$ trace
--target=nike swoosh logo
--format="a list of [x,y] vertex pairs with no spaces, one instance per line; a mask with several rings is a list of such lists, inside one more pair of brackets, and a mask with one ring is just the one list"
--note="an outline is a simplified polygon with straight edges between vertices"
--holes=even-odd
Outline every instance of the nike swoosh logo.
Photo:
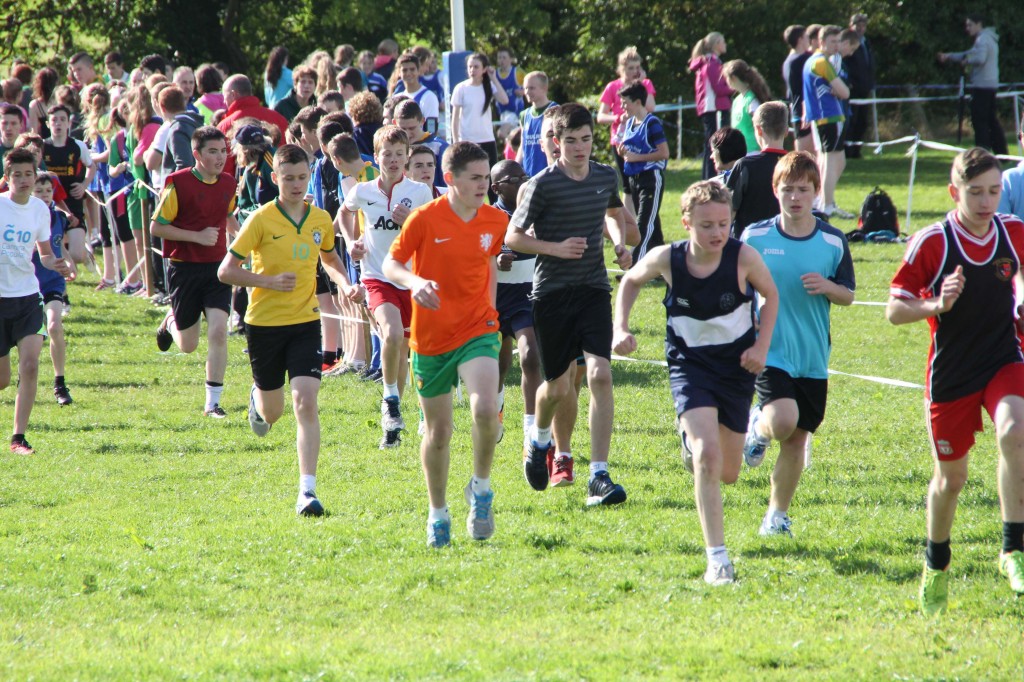
[[601,190],[597,190],[596,193],[600,195],[607,191],[607,189],[603,189]]
[[273,235],[271,239],[276,240],[281,238],[285,235]]
[[374,205],[378,202],[374,201],[367,201],[367,204],[370,205]]
[[450,240],[451,238],[440,239],[436,238],[434,240],[435,243],[439,244]]

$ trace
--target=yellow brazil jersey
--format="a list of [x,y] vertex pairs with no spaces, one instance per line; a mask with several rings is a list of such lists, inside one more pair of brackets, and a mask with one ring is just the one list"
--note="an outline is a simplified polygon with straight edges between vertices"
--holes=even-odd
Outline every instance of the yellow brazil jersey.
[[284,292],[258,287],[253,290],[245,318],[246,323],[258,326],[284,326],[319,320],[319,311],[315,291],[316,270],[320,252],[334,250],[334,228],[328,212],[305,203],[305,217],[298,223],[293,222],[276,199],[256,210],[247,218],[229,249],[236,258],[243,259],[252,254],[251,271],[256,274],[272,276],[286,272],[295,272],[296,286],[291,292]]

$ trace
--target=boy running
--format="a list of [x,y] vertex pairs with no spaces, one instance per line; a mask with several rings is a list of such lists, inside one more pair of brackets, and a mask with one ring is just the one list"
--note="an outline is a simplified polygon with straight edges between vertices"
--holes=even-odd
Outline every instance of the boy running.
[[928,616],[947,609],[951,531],[959,496],[968,478],[968,454],[975,441],[974,433],[982,431],[981,409],[985,409],[994,423],[999,457],[997,475],[1003,530],[1003,544],[997,565],[1015,593],[1024,595],[1024,428],[1024,360],[1018,338],[1024,308],[1016,305],[1014,288],[1021,283],[1021,262],[1024,257],[1024,223],[1016,217],[996,213],[1001,193],[1000,164],[990,152],[977,147],[957,155],[952,166],[949,191],[957,207],[942,221],[916,233],[892,282],[887,312],[888,321],[898,325],[927,319],[931,334],[925,400],[931,445],[935,466],[927,497],[927,548],[919,597],[922,611]]
[[[300,477],[296,513],[303,516],[322,516],[325,510],[316,495],[316,472],[320,446],[320,427],[317,401],[321,377],[320,324],[315,292],[317,256],[338,287],[345,285],[341,262],[334,248],[334,229],[329,215],[304,201],[310,177],[308,157],[299,146],[285,144],[274,152],[272,180],[279,186],[280,197],[253,212],[242,227],[217,271],[224,284],[254,288],[245,319],[250,362],[254,380],[249,403],[249,425],[257,436],[263,437],[283,414],[285,373],[289,377],[297,429],[296,437]],[[251,272],[242,268],[242,263],[252,254]]]
[[69,254],[75,263],[86,263],[91,257],[86,248],[86,227],[84,217],[84,196],[97,171],[97,166],[91,161],[91,154],[87,146],[82,142],[69,137],[71,113],[69,109],[63,105],[54,105],[47,111],[47,118],[51,136],[44,141],[43,161],[47,170],[57,175],[68,196],[64,201],[74,217],[68,229]]
[[[367,293],[368,306],[379,327],[382,340],[381,368],[383,375],[384,397],[381,404],[382,450],[400,445],[400,432],[405,428],[400,409],[400,399],[408,375],[409,329],[412,312],[410,294],[406,287],[390,281],[381,268],[390,248],[411,211],[431,201],[433,195],[430,187],[404,177],[409,148],[408,136],[396,126],[383,126],[374,135],[374,153],[382,175],[377,180],[357,184],[353,190],[346,192],[340,215],[344,235],[352,258],[362,261],[361,281]],[[362,235],[355,218],[360,210],[364,217]]]
[[[609,192],[617,193],[617,177],[614,169],[590,160],[593,144],[593,118],[583,105],[572,103],[561,106],[553,119],[554,139],[560,150],[559,160],[530,180],[510,224],[505,242],[514,251],[537,254],[532,297],[534,326],[545,381],[538,390],[536,422],[531,432],[531,442],[524,452],[524,475],[534,490],[546,490],[549,482],[548,453],[554,454],[551,433],[552,420],[560,402],[575,399],[571,371],[578,356],[584,355],[592,398],[590,408],[591,456],[587,505],[616,504],[626,501],[626,491],[610,479],[608,463],[614,407],[610,365],[612,330],[610,286],[603,256],[603,235],[606,211],[616,217],[608,227],[618,266],[626,270],[632,261],[625,243],[622,209],[608,209]],[[536,236],[526,234],[531,225]]]
[[[51,361],[54,369],[54,394],[58,404],[62,406],[71,405],[73,401],[65,381],[66,345],[62,320],[63,299],[66,288],[66,278],[59,273],[44,266],[39,253],[33,252],[32,259],[43,302]],[[32,195],[42,201],[48,208],[50,216],[50,242],[52,251],[56,258],[62,258],[64,237],[67,218],[53,206],[53,194],[55,177],[44,171],[37,174]],[[70,278],[74,279],[77,274],[73,262],[68,262],[71,273]]]
[[532,177],[549,165],[542,144],[542,130],[545,112],[551,107],[557,105],[548,98],[549,82],[548,76],[544,72],[536,71],[528,73],[524,80],[525,95],[531,106],[520,113],[520,126],[522,130],[522,140],[516,158],[522,165],[528,176]]
[[220,404],[227,361],[227,329],[231,306],[231,287],[217,278],[217,266],[225,257],[228,234],[234,235],[239,228],[233,213],[236,206],[236,184],[233,177],[223,172],[227,157],[226,139],[224,134],[212,126],[202,126],[193,133],[191,143],[196,166],[176,171],[167,177],[156,216],[151,225],[151,233],[163,240],[163,254],[169,261],[167,279],[172,307],[156,331],[156,340],[159,351],[166,352],[173,342],[184,353],[192,353],[198,348],[201,316],[206,315],[208,350],[206,365],[206,396],[203,415],[219,419],[227,416]]
[[778,161],[773,176],[773,188],[782,212],[778,217],[752,224],[742,235],[741,240],[760,253],[779,291],[779,314],[765,366],[756,379],[757,404],[750,412],[743,452],[747,466],[759,466],[772,439],[780,441],[780,452],[771,479],[770,503],[759,530],[760,536],[792,535],[788,511],[803,469],[806,443],[824,419],[828,387],[828,361],[831,349],[830,314],[831,304],[849,306],[854,300],[855,279],[851,255],[844,234],[811,214],[812,203],[820,188],[820,176],[814,159],[806,152],[791,152]]
[[38,363],[45,331],[42,299],[32,260],[32,251],[38,251],[41,264],[65,277],[74,277],[67,261],[54,255],[50,246],[50,212],[44,203],[32,196],[36,178],[36,160],[28,149],[14,149],[6,156],[4,174],[10,193],[0,196],[0,222],[4,227],[0,234],[0,391],[11,384],[10,350],[16,346],[19,353],[17,394],[14,411],[14,431],[9,449],[13,454],[30,455],[35,451],[24,437],[37,390]]
[[464,492],[470,508],[466,528],[472,539],[487,540],[494,533],[493,493],[490,487],[490,473],[498,429],[498,321],[495,307],[496,257],[500,252],[508,217],[499,209],[484,205],[489,185],[488,153],[473,143],[460,142],[447,149],[443,159],[445,178],[450,190],[446,195],[411,213],[383,265],[384,274],[397,284],[411,291],[414,304],[412,323],[413,370],[426,425],[421,452],[430,505],[427,530],[428,546],[441,547],[450,544],[450,518],[446,501],[452,427],[452,390],[462,378],[469,394],[473,423],[473,475]]
[[[732,217],[730,192],[719,183],[711,179],[691,185],[682,196],[682,222],[691,239],[652,249],[623,279],[616,301],[614,351],[626,355],[637,349],[637,342],[629,330],[629,315],[642,287],[654,278],[663,277],[669,289],[663,302],[667,311],[666,356],[683,448],[683,458],[695,476],[696,503],[704,536],[708,564],[704,579],[710,585],[723,585],[735,581],[734,567],[725,548],[720,483],[734,484],[739,474],[747,415],[754,391],[755,376],[764,368],[778,309],[778,291],[759,253],[729,236]],[[751,288],[763,297],[759,328],[755,332],[754,317],[756,301]]]

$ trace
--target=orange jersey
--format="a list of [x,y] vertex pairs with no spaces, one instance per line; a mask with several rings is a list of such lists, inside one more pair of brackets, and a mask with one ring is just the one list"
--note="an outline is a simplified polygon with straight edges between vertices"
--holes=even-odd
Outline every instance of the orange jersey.
[[473,338],[498,331],[498,316],[491,299],[491,278],[496,256],[500,253],[508,221],[507,215],[499,209],[484,204],[471,221],[465,222],[455,214],[445,195],[411,212],[389,252],[397,262],[410,262],[413,273],[438,285],[439,310],[430,310],[413,303],[410,343],[412,349],[422,355],[438,355],[454,350]]

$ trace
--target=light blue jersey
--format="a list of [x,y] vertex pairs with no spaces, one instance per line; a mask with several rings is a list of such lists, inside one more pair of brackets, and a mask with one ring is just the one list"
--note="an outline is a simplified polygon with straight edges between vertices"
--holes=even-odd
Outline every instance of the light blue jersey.
[[807,294],[801,279],[802,275],[815,272],[832,281],[851,290],[856,289],[852,259],[845,236],[841,231],[818,219],[814,232],[806,237],[795,238],[782,233],[777,217],[753,224],[744,231],[741,240],[757,250],[765,261],[779,292],[779,312],[767,358],[767,366],[783,370],[795,378],[828,379],[828,361],[831,347],[830,334],[830,301],[823,295]]

